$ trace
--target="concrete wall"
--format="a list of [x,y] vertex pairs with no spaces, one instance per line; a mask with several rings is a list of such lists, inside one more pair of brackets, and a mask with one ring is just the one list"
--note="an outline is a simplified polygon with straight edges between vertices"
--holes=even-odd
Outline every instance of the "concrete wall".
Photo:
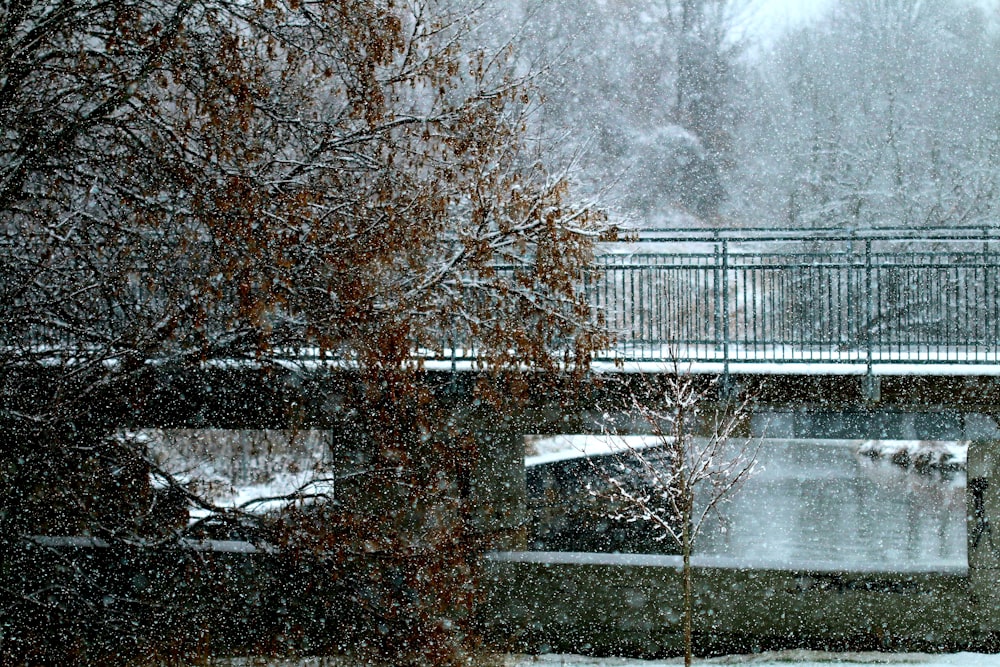
[[957,409],[946,409],[930,411],[908,411],[891,408],[881,409],[877,406],[868,406],[862,410],[846,407],[842,409],[760,409],[752,415],[751,431],[752,435],[779,438],[856,439],[949,440],[1000,439],[1000,428],[992,415],[978,412],[964,412]]
[[[769,648],[943,650],[983,646],[986,639],[970,601],[965,567],[949,571],[844,571],[819,564],[787,564],[747,563],[695,557],[694,563],[696,653],[703,654],[764,650]],[[494,553],[487,559],[480,613],[487,637],[500,645],[527,651],[556,651],[645,656],[675,655],[681,651],[681,559],[674,556],[524,552]]]

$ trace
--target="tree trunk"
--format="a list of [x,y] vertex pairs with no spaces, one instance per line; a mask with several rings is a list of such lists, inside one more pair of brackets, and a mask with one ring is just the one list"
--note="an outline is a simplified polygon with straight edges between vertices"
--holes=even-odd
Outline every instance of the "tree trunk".
[[691,562],[692,541],[691,528],[691,513],[689,504],[685,498],[685,512],[682,537],[683,566],[682,571],[683,580],[684,612],[683,627],[684,637],[684,661],[685,667],[690,667],[692,663],[692,643],[693,605]]

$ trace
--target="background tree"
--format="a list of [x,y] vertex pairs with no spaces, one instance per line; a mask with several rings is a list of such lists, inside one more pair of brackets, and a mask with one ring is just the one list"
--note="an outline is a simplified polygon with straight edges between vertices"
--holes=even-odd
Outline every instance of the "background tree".
[[996,198],[996,126],[990,110],[996,106],[997,83],[984,58],[995,50],[995,38],[981,9],[964,2],[931,3],[857,0],[841,4],[822,20],[780,38],[771,57],[756,64],[749,113],[752,120],[741,127],[732,208],[750,221],[781,220],[791,226],[845,228],[978,225],[989,224]]
[[713,219],[726,196],[723,176],[731,167],[731,139],[739,123],[739,91],[744,43],[735,38],[734,26],[748,5],[740,0],[658,0],[654,2],[578,3],[533,2],[505,3],[497,24],[522,26],[516,35],[522,62],[539,70],[538,84],[547,99],[540,122],[554,132],[569,131],[574,139],[566,144],[580,155],[582,177],[594,192],[604,192],[634,224],[650,226]]

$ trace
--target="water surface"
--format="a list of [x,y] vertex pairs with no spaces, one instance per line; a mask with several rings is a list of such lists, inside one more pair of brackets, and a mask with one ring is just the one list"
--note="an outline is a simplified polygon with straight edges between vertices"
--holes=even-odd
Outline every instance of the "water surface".
[[914,567],[959,566],[966,565],[965,472],[919,472],[857,454],[859,441],[799,440],[765,440],[759,452],[759,470],[724,507],[725,522],[710,521],[695,548],[699,553],[759,561],[793,562],[810,561],[832,562],[852,569],[868,566]]

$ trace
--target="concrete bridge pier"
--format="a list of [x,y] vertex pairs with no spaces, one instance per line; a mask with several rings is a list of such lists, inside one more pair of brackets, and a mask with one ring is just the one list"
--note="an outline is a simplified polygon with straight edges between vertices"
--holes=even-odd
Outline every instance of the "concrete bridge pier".
[[[523,436],[511,419],[500,411],[471,400],[460,400],[448,405],[440,405],[434,414],[439,432],[432,434],[449,442],[451,450],[435,455],[455,457],[451,478],[428,476],[420,482],[429,485],[445,481],[454,485],[445,495],[448,501],[461,497],[461,513],[465,521],[466,537],[484,551],[525,549],[527,544],[527,494],[525,477]],[[456,508],[433,493],[428,494],[427,504],[411,512],[395,486],[373,486],[371,475],[363,472],[368,463],[372,446],[366,431],[356,428],[350,420],[331,424],[331,457],[333,466],[342,476],[337,485],[337,496],[346,512],[367,516],[388,516],[411,517],[401,521],[402,530],[426,531],[428,517],[435,517],[433,521],[453,520]]]
[[480,407],[457,412],[455,416],[458,423],[465,423],[476,443],[476,461],[470,482],[470,498],[473,504],[474,526],[483,541],[482,547],[492,550],[519,550],[527,547],[527,493],[525,480],[523,436],[512,418],[492,409]]
[[981,440],[970,443],[968,452],[966,504],[967,508],[968,574],[970,598],[981,632],[988,634],[1000,633],[1000,440]]

